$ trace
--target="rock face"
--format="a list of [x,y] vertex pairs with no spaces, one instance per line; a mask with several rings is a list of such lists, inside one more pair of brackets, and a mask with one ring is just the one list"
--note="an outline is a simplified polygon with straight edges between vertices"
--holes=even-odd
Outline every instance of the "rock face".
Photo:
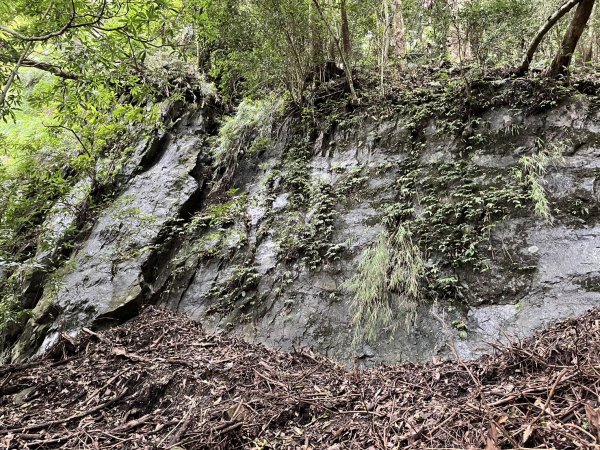
[[161,233],[179,218],[189,204],[198,201],[202,185],[202,158],[206,150],[206,120],[200,113],[184,117],[175,133],[157,138],[160,144],[150,143],[144,146],[144,153],[153,152],[151,160],[146,159],[146,167],[142,166],[115,201],[102,213],[81,247],[61,271],[58,281],[46,285],[43,295],[33,312],[33,316],[13,351],[13,358],[18,359],[37,347],[43,351],[53,344],[62,332],[75,334],[84,326],[114,321],[116,323],[133,315],[150,290],[146,265],[158,245]]
[[[64,269],[60,283],[47,286],[13,352],[13,360],[52,344],[61,332],[75,333],[84,326],[102,326],[131,317],[143,303],[155,303],[189,315],[209,329],[237,333],[253,341],[286,350],[307,346],[347,364],[372,364],[450,356],[455,350],[466,359],[491,351],[488,343],[528,335],[557,319],[578,315],[600,304],[600,158],[600,115],[591,98],[568,98],[541,112],[498,106],[480,113],[460,138],[439,118],[418,121],[402,108],[378,115],[353,113],[359,119],[348,125],[339,122],[308,132],[289,116],[275,126],[267,144],[238,155],[230,183],[207,183],[218,179],[218,171],[210,173],[211,130],[201,112],[186,116],[137,173],[133,172],[127,187],[98,219],[90,234]],[[425,296],[416,308],[415,322],[407,325],[401,313],[394,317],[395,325],[376,330],[376,339],[353,341],[356,327],[350,283],[367,251],[408,216],[400,212],[408,195],[411,200],[410,220],[431,235],[446,238],[443,243],[420,240],[428,276],[424,279],[437,294]],[[550,153],[549,147],[562,154],[562,158],[526,159],[536,154]],[[543,201],[537,197],[540,186],[547,200],[545,219]]]

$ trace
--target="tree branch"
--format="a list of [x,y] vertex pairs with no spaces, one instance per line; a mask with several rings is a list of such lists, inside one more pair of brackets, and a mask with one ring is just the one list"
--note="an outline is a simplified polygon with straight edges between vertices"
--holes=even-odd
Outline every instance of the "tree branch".
[[[0,53],[0,63],[9,64],[19,64],[20,67],[27,67],[34,68],[51,73],[52,74],[61,78],[74,80],[81,79],[81,76],[75,73],[66,71],[59,66],[58,65],[39,61],[32,59],[26,56],[22,58],[21,56],[14,47],[7,46],[7,51]],[[30,44],[34,44],[31,41]],[[0,47],[2,43],[0,42]]]
[[29,42],[37,42],[46,41],[54,37],[57,37],[67,32],[68,30],[78,28],[97,25],[104,17],[107,0],[103,0],[99,13],[91,16],[95,18],[91,21],[80,23],[74,23],[78,16],[77,17],[76,7],[74,1],[71,1],[72,7],[69,21],[64,26],[57,30],[43,35],[35,36],[28,36],[11,29],[3,25],[0,25],[0,30],[22,41]]
[[33,44],[32,42],[29,42],[21,55],[15,65],[15,66],[9,75],[3,88],[0,94],[0,108],[4,106],[5,101],[9,91],[14,81],[19,69],[23,63]]
[[56,76],[64,79],[77,80],[81,78],[80,76],[74,73],[65,71],[59,66],[47,63],[37,61],[27,58],[25,58],[21,63],[21,67],[26,67],[35,68],[52,74]]
[[551,28],[575,6],[582,0],[568,0],[552,15],[548,19],[546,23],[539,29],[528,49],[520,66],[517,71],[517,74],[523,75],[529,70],[533,57],[545,35],[549,32]]
[[44,127],[48,128],[61,129],[68,131],[73,134],[76,139],[79,143],[86,154],[91,158],[92,156],[91,152],[89,150],[80,137],[73,129],[63,125],[45,125],[44,123]]

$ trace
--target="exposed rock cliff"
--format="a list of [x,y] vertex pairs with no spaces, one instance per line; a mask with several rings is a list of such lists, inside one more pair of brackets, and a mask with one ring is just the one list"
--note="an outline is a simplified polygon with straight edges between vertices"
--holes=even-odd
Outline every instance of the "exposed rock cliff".
[[[184,114],[175,130],[153,143],[139,147],[141,169],[132,172],[124,190],[104,211],[72,257],[45,286],[31,318],[11,349],[13,361],[49,347],[61,332],[75,333],[84,326],[102,326],[132,317],[143,303],[161,304],[198,320],[207,328],[242,334],[252,341],[287,350],[306,345],[348,364],[357,358],[369,363],[420,360],[451,354],[450,342],[464,358],[490,351],[487,343],[513,336],[525,336],[552,321],[579,314],[600,303],[600,239],[598,178],[600,167],[600,112],[595,97],[543,86],[531,87],[525,82],[504,82],[472,87],[470,91],[446,92],[441,87],[435,95],[406,94],[383,103],[352,107],[342,102],[319,103],[309,119],[280,109],[273,101],[268,114],[249,119],[241,114],[216,139],[215,112],[206,108]],[[396,273],[401,280],[387,283],[386,304],[392,305],[393,317],[385,322],[368,320],[374,306],[360,312],[361,288],[379,285],[386,274],[374,278],[367,263],[377,264],[377,250],[387,253],[384,270]],[[410,296],[406,279],[415,276],[420,287]]]

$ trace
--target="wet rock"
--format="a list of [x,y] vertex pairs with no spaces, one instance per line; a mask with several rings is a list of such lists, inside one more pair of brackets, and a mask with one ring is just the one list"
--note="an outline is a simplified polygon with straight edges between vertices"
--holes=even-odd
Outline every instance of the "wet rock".
[[[204,139],[193,132],[200,127],[205,119],[199,114],[187,119],[189,124],[166,140],[160,156],[152,167],[132,178],[122,193],[99,217],[84,245],[72,258],[67,272],[62,274],[58,288],[54,293],[51,286],[46,286],[47,298],[44,303],[51,303],[54,309],[61,312],[49,328],[39,329],[34,319],[17,344],[17,348],[25,348],[24,342],[38,341],[44,333],[42,348],[50,347],[61,331],[74,332],[93,323],[104,324],[117,323],[135,314],[145,291],[150,289],[146,281],[145,265],[156,245],[160,245],[159,238],[163,230],[178,217],[183,207],[199,188],[198,183],[191,174],[195,168],[199,153],[205,150]],[[20,359],[24,352],[17,352]]]
[[[142,168],[131,171],[131,178],[119,197],[103,212],[54,294],[47,288],[14,353],[17,360],[31,348],[48,348],[61,330],[74,334],[82,325],[105,325],[131,317],[142,302],[153,301],[200,321],[206,329],[231,332],[284,351],[308,346],[346,364],[374,365],[405,360],[422,361],[442,357],[472,358],[492,350],[487,343],[526,336],[554,321],[582,313],[600,303],[600,162],[600,116],[586,99],[573,99],[534,116],[504,107],[483,113],[477,131],[483,134],[482,144],[466,151],[462,137],[451,137],[437,120],[430,120],[419,135],[421,177],[446,175],[438,169],[460,162],[478,171],[474,181],[485,187],[497,182],[492,175],[501,174],[500,180],[513,180],[521,158],[539,151],[539,140],[565,145],[565,162],[548,169],[539,180],[550,200],[553,222],[538,218],[529,203],[500,219],[481,246],[488,259],[477,271],[466,263],[438,270],[457,279],[453,292],[436,303],[420,303],[414,323],[399,315],[389,327],[375,331],[378,337],[365,345],[353,346],[354,298],[348,287],[366,250],[376,244],[387,230],[384,221],[398,206],[401,168],[416,144],[410,140],[406,117],[369,118],[351,129],[315,130],[307,159],[292,168],[286,152],[296,145],[292,120],[285,122],[269,147],[259,156],[242,157],[231,186],[248,196],[247,207],[225,224],[181,231],[182,235],[167,245],[163,235],[185,209],[187,218],[202,205],[202,197],[213,193],[197,174],[198,156],[209,150],[201,115],[181,122],[179,132],[147,141],[137,152]],[[417,191],[410,216],[426,219],[425,193]],[[440,255],[429,249],[427,270],[435,270]],[[461,224],[466,218],[457,214],[447,218],[447,224]],[[468,222],[463,229],[466,236],[474,230]],[[221,301],[233,293],[225,309]],[[482,212],[491,206],[479,203]]]
[[275,210],[280,210],[285,208],[289,203],[289,193],[283,193],[279,195],[278,195],[273,202],[272,208]]
[[[533,216],[507,220],[493,231],[491,241],[493,257],[486,272],[459,269],[460,289],[466,306],[459,308],[441,304],[420,306],[415,324],[399,322],[393,329],[381,330],[377,341],[369,344],[368,351],[352,347],[352,296],[347,287],[365,250],[377,242],[384,229],[381,223],[383,207],[393,201],[397,185],[394,165],[406,158],[403,143],[407,139],[401,121],[386,120],[378,126],[366,123],[352,133],[334,133],[335,146],[331,146],[324,134],[318,140],[319,151],[310,159],[310,182],[336,185],[344,179],[342,175],[356,169],[372,170],[362,195],[337,206],[332,244],[344,246],[341,257],[314,271],[307,269],[301,261],[289,264],[280,261],[272,232],[288,212],[290,192],[279,190],[270,207],[264,197],[269,193],[250,189],[263,175],[245,173],[242,188],[257,195],[255,203],[261,205],[260,215],[249,209],[252,229],[269,226],[257,241],[255,251],[243,253],[261,275],[260,288],[261,305],[250,312],[250,322],[236,322],[235,315],[211,315],[207,293],[214,281],[226,278],[230,266],[225,262],[201,265],[177,307],[213,329],[220,329],[226,324],[248,339],[282,349],[309,346],[349,364],[358,359],[369,365],[404,360],[424,360],[454,354],[447,345],[454,342],[459,355],[465,359],[491,351],[488,343],[526,335],[555,320],[584,312],[589,307],[600,304],[599,294],[593,291],[599,284],[597,249],[600,245],[600,234],[593,220],[588,225],[566,218],[569,225],[545,225]],[[476,152],[471,161],[476,166],[503,170],[510,175],[522,156],[530,154],[539,135],[555,136],[562,130],[584,128],[593,132],[596,126],[585,117],[587,109],[574,102],[559,107],[551,116],[526,117],[521,113],[503,109],[485,114],[486,131],[497,144]],[[543,184],[551,198],[568,200],[583,195],[587,202],[597,202],[595,153],[588,151],[585,143],[574,157],[545,176]],[[449,138],[433,120],[425,129],[426,145],[420,162],[434,166],[457,161],[457,142]],[[586,137],[592,144],[594,137]]]

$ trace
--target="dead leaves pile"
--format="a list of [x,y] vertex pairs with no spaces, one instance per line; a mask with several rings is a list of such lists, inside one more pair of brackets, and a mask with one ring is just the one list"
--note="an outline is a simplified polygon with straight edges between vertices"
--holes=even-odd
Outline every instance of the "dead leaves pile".
[[0,367],[0,448],[133,449],[402,449],[447,448],[496,450],[506,448],[600,448],[600,311],[595,311],[579,319],[562,322],[530,339],[496,351],[496,355],[473,361],[436,362],[424,365],[407,364],[370,370],[347,370],[311,352],[284,354],[234,338],[204,334],[196,323],[155,308],[149,308],[131,322],[99,334],[86,329],[79,340],[65,339],[45,359],[22,366]]

